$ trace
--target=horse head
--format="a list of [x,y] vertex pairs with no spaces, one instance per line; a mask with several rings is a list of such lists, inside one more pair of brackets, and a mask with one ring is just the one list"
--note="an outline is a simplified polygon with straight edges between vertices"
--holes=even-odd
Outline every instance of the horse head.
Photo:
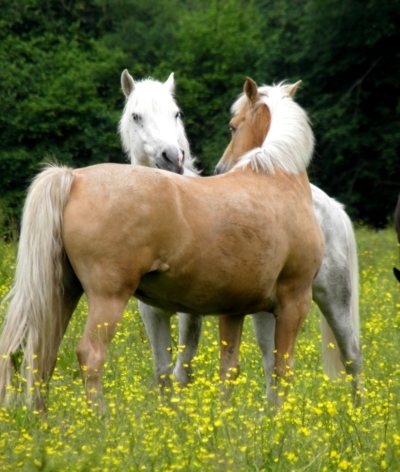
[[259,94],[257,84],[251,79],[247,77],[244,87],[244,93],[234,104],[231,109],[232,114],[234,115],[229,124],[229,128],[231,132],[231,140],[215,169],[215,174],[225,173],[234,167],[239,161],[243,155],[255,148],[261,147],[270,126],[270,113],[268,108],[259,99]]
[[238,166],[244,167],[250,164],[256,171],[261,171],[272,174],[276,165],[286,172],[296,174],[305,170],[312,156],[314,140],[307,116],[303,109],[292,100],[296,90],[301,81],[291,85],[280,84],[276,86],[263,86],[259,88],[252,79],[247,78],[244,85],[244,92],[233,105],[231,109],[233,116],[229,124],[232,135],[231,140],[215,170],[216,174],[224,173]]
[[133,164],[162,169],[180,174],[184,174],[184,162],[187,156],[191,160],[189,147],[181,120],[181,112],[175,101],[173,94],[174,88],[174,77],[173,72],[164,84],[151,79],[136,82],[126,69],[121,75],[121,85],[126,98],[126,103],[119,127],[119,131],[123,146]]

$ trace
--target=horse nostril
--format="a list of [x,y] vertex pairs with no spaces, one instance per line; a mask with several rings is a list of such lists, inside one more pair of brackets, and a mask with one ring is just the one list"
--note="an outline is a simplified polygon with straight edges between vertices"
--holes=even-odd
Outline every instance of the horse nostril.
[[168,156],[166,151],[162,152],[162,157],[167,161],[171,163],[172,163],[172,162]]

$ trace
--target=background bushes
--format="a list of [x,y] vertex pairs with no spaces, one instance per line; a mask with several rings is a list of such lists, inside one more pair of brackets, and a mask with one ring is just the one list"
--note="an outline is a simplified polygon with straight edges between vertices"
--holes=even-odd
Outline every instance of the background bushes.
[[82,166],[103,162],[124,162],[116,130],[124,102],[119,83],[121,71],[127,67],[136,80],[149,76],[164,81],[173,70],[177,85],[177,99],[184,112],[187,131],[193,149],[205,174],[211,174],[229,139],[228,126],[230,105],[241,91],[246,75],[261,83],[304,80],[297,99],[309,112],[317,140],[316,153],[309,172],[311,179],[324,190],[344,203],[353,219],[362,220],[377,227],[386,225],[393,211],[400,186],[400,125],[399,78],[400,50],[396,46],[400,40],[400,1],[316,0],[252,0],[147,0],[92,1],[56,0],[1,0],[0,7],[0,201],[5,218],[18,217],[27,185],[45,159],[54,159],[73,166]]

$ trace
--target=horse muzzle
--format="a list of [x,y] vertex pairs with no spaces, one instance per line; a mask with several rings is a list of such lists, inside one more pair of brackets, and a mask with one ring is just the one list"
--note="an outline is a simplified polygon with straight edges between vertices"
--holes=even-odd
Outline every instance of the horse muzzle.
[[164,148],[160,154],[156,159],[156,164],[157,168],[168,171],[176,173],[182,175],[184,171],[183,162],[184,164],[184,152],[182,149],[172,146]]

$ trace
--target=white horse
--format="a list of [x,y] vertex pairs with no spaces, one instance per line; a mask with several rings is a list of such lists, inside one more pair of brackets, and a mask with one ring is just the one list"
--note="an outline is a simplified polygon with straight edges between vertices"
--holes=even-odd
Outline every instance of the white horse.
[[[322,346],[325,372],[333,379],[343,370],[354,377],[354,390],[359,391],[362,362],[359,335],[358,284],[358,267],[356,243],[352,224],[342,205],[331,198],[316,186],[311,185],[314,210],[325,237],[325,254],[320,271],[313,284],[313,298],[323,314],[321,320]],[[122,88],[127,100],[119,128],[122,144],[132,164],[156,167],[182,173],[178,157],[175,161],[175,170],[171,168],[171,159],[163,159],[162,149],[175,149],[175,156],[179,155],[179,149],[184,150],[184,157],[181,161],[184,175],[198,176],[180,117],[180,111],[174,98],[174,78],[172,73],[164,84],[150,79],[136,83],[126,69],[121,76]],[[163,385],[172,372],[170,324],[171,313],[139,302],[139,310],[145,325],[152,347],[156,379],[159,385]],[[191,361],[197,350],[201,329],[202,316],[179,313],[179,352],[173,373],[182,386],[187,385],[191,377]],[[256,338],[262,353],[264,369],[267,377],[267,397],[273,399],[272,378],[274,367],[274,345],[275,319],[272,314],[256,313],[252,317]],[[225,373],[233,367],[239,368],[237,343],[221,350],[221,372]]]
[[[150,79],[135,82],[126,69],[121,75],[121,87],[127,99],[119,127],[119,132],[123,147],[133,165],[137,165],[168,170],[187,176],[199,176],[199,171],[194,167],[195,160],[192,156],[181,118],[181,112],[174,98],[174,76],[172,72],[165,83]],[[171,318],[175,313],[153,307],[138,300],[138,307],[148,335],[153,355],[155,377],[158,385],[168,384],[172,373],[183,388],[190,382],[192,373],[191,362],[197,351],[202,327],[202,317],[198,315],[179,313],[179,346],[177,360],[173,370],[171,327]]]

